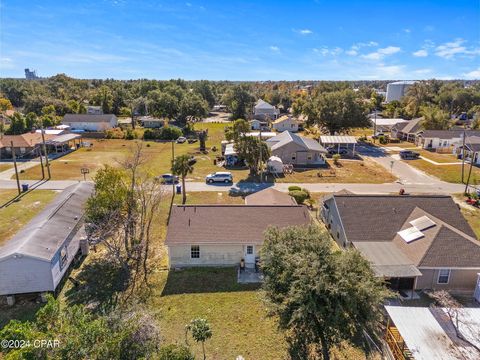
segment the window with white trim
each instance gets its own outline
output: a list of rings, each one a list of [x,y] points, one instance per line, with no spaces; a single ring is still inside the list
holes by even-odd
[[[253,253],[253,246],[251,245],[247,245],[246,250],[247,255],[252,255]]]
[[[437,283],[440,284],[448,284],[451,270],[449,269],[440,269],[438,274],[438,278]]]
[[[199,259],[200,257],[200,249],[199,245],[192,245],[191,248],[191,258],[194,259]]]

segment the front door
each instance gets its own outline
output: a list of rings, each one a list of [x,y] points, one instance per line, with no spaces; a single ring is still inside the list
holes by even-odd
[[[246,245],[245,248],[245,263],[248,265],[254,266],[255,262],[255,252],[254,245]]]

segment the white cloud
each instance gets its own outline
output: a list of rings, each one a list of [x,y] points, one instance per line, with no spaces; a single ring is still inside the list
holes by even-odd
[[[480,79],[480,67],[479,67],[475,70],[473,70],[467,73],[464,73],[463,75],[468,78],[475,79]]]
[[[418,69],[413,72],[416,74],[423,75],[432,73],[432,69],[428,68],[424,68],[422,69]]]
[[[279,52],[280,50],[280,48],[276,46],[270,46],[269,49],[274,52]]]
[[[297,31],[299,33],[303,35],[309,35],[313,33],[313,31],[309,29],[301,29]]]
[[[411,33],[411,29],[406,28],[402,30],[405,32],[406,33]]]
[[[416,57],[427,57],[428,55],[428,51],[424,49],[420,49],[420,50],[413,52],[412,55]]]
[[[394,54],[400,51],[402,49],[399,47],[391,46],[387,46],[389,47],[377,49],[377,51],[364,55],[361,56],[364,58],[370,60],[380,60],[384,58],[386,56]]]
[[[440,45],[435,48],[435,55],[436,55],[445,59],[452,59],[457,56],[463,56],[472,57],[480,55],[480,48],[467,47],[466,44],[467,41],[461,38],[458,38],[453,41],[445,43]]]
[[[350,56],[355,56],[359,53],[356,50],[352,49],[348,50],[345,53]]]
[[[380,45],[376,42],[374,41],[370,41],[368,42],[360,42],[355,44],[351,46],[351,49],[356,50],[357,50],[363,47],[372,47]]]
[[[324,46],[320,48],[314,48],[313,51],[323,56],[331,55],[332,56],[336,56],[342,53],[343,51],[343,49],[339,47],[331,48],[329,48],[325,46]]]

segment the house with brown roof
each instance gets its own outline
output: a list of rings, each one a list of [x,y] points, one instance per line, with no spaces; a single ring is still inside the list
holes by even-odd
[[[41,133],[31,132],[25,134],[17,135],[4,135],[0,137],[0,159],[12,159],[12,142],[13,144],[13,152],[15,153],[16,157],[20,159],[25,158],[34,158],[40,155],[40,146],[42,142],[42,137]],[[55,136],[46,134],[45,135],[45,141],[49,140]]]
[[[233,266],[239,264],[243,258],[248,267],[253,267],[258,256],[264,240],[264,232],[271,225],[279,228],[309,224],[311,219],[306,206],[295,205],[174,205],[171,211],[165,243],[167,247],[170,267],[215,266]]]
[[[408,141],[415,141],[417,133],[421,130],[421,125],[423,118],[418,118],[407,121],[399,123],[393,126],[391,130],[391,138],[396,139]]]
[[[248,205],[297,205],[296,201],[293,197],[288,194],[274,189],[270,187],[256,192],[249,195],[245,197],[245,204]]]
[[[385,278],[393,289],[400,290],[445,289],[453,291],[473,292],[477,281],[477,275],[480,271],[480,242],[451,197],[436,195],[369,195],[335,194],[324,199],[321,216],[335,241],[343,248],[353,247],[360,251],[365,258],[370,261],[377,275]]]

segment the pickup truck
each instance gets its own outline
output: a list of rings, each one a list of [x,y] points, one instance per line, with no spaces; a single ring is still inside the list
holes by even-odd
[[[419,153],[414,151],[408,150],[402,150],[404,151],[400,151],[400,157],[405,160],[407,160],[418,159],[420,155]]]

